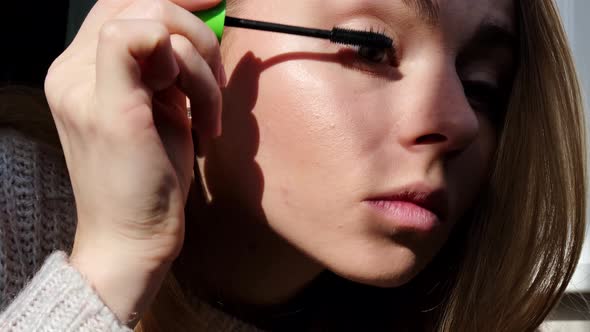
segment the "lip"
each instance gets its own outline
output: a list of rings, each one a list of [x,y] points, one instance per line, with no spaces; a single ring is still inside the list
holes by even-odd
[[[448,211],[448,197],[445,189],[440,187],[432,187],[422,184],[416,184],[403,187],[369,198],[365,202],[377,213],[384,217],[385,227],[389,229],[399,230],[404,229],[423,232],[429,232],[433,230],[447,219]]]

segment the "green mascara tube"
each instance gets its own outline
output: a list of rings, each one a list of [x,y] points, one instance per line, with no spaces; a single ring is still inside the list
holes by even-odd
[[[225,24],[226,14],[226,1],[224,0],[216,6],[210,9],[193,13],[198,17],[208,26],[209,26],[216,35],[220,43],[222,39]]]

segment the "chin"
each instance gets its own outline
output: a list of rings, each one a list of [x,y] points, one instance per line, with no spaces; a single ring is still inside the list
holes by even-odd
[[[371,286],[383,288],[394,288],[402,286],[406,284],[412,280],[418,273],[403,273],[396,274],[398,273],[393,273],[389,275],[372,275],[367,273],[362,275],[358,274],[352,275],[339,275],[342,277],[354,282]]]
[[[402,286],[406,284],[416,277],[426,264],[419,264],[417,258],[412,253],[392,258],[379,260],[374,257],[371,259],[363,259],[359,257],[358,261],[350,260],[339,266],[331,266],[330,270],[340,276],[354,282],[371,286],[383,288],[394,288]]]

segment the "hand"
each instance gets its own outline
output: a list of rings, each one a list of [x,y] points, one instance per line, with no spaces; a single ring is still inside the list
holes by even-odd
[[[91,11],[71,46],[52,64],[45,82],[46,93],[60,136],[75,196],[78,220],[71,262],[91,283],[103,300],[123,322],[149,306],[172,262],[180,252],[184,236],[184,209],[193,175],[194,157],[191,130],[203,138],[219,135],[221,124],[221,87],[225,80],[217,39],[211,30],[190,12],[209,8],[218,4],[220,0],[100,0]],[[192,107],[192,122],[187,116],[187,97]]]

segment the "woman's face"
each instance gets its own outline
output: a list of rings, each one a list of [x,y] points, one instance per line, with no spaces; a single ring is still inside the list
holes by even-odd
[[[327,268],[348,279],[379,286],[398,286],[412,278],[431,260],[447,239],[453,226],[473,203],[486,180],[497,139],[497,128],[504,112],[502,93],[509,89],[513,66],[512,35],[516,29],[513,0],[306,0],[292,1],[238,0],[240,17],[294,25],[330,29],[334,26],[383,32],[394,40],[395,52],[352,48],[317,39],[234,28],[227,36],[223,44],[224,62],[230,79],[224,94],[223,136],[216,141],[204,143],[206,183],[215,203],[232,206],[245,215],[255,216],[268,224],[277,234]]]

